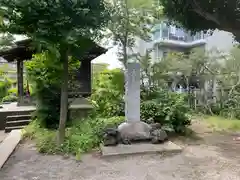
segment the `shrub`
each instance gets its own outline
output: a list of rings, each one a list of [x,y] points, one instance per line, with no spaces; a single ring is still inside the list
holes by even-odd
[[[31,61],[25,63],[27,75],[33,87],[33,91],[37,102],[37,108],[36,115],[41,123],[42,126],[49,128],[54,128],[54,129],[58,127],[60,111],[60,101],[61,85],[60,78],[61,80],[62,67],[59,63],[59,59],[57,53],[53,54],[49,52],[45,52],[43,53],[34,55]],[[69,63],[69,74],[74,71],[80,66],[80,62],[76,59],[70,58]]]
[[[18,100],[17,96],[11,95],[7,96],[5,96],[2,100],[2,102],[16,102]]]
[[[104,128],[108,126],[116,126],[120,124],[120,123],[124,121],[124,117],[113,117],[111,118],[87,118],[83,120],[75,120],[71,122],[71,126],[66,129],[66,137],[64,143],[61,147],[56,146],[56,131],[42,128],[38,120],[36,120],[29,124],[24,130],[24,137],[27,138],[33,139],[36,141],[36,145],[39,152],[51,154],[58,153],[69,153],[73,154],[77,156],[82,152],[86,152],[94,148],[97,148],[102,141],[102,133]]]
[[[122,116],[124,115],[124,102],[123,98],[124,92],[124,75],[122,71],[118,69],[114,69],[116,70],[106,70],[93,78],[93,92],[91,98],[91,99],[94,103],[96,111],[97,114],[103,117]]]
[[[10,88],[10,80],[9,82],[6,78],[4,81],[0,81],[0,99],[1,99],[6,96],[7,96],[8,92],[7,94],[8,90],[9,86]]]
[[[141,119],[148,123],[154,122],[158,122],[162,124],[167,129],[178,133],[182,133],[185,131],[185,127],[190,124],[188,113],[190,110],[187,104],[185,95],[171,92],[167,90],[157,89],[152,87],[148,89],[141,87]],[[124,102],[123,98],[124,92],[124,76],[122,71],[118,70],[109,70],[100,74],[95,80],[94,91],[91,98],[95,107],[96,113],[97,114],[103,117],[122,116],[124,115]],[[119,77],[120,81],[116,81]]]
[[[7,94],[9,95],[13,95],[17,96],[18,93],[17,88],[10,88],[9,90],[8,88]]]
[[[152,121],[161,123],[164,127],[177,133],[184,133],[185,129],[186,126],[190,125],[190,121],[188,116],[189,108],[185,100],[185,95],[171,92],[164,90],[155,90],[157,91],[147,93],[153,99],[144,101],[141,102],[141,119],[147,122]],[[149,97],[145,97],[145,99],[150,99]]]
[[[152,122],[157,121],[162,124],[165,116],[160,108],[160,106],[157,102],[152,100],[147,100],[149,101],[142,101],[141,104],[141,120],[142,120],[148,123],[154,123]]]

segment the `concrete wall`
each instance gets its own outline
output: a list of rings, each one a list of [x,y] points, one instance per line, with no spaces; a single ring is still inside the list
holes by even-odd
[[[222,51],[228,52],[229,51],[230,51],[234,44],[234,38],[232,34],[228,32],[217,30],[215,30],[212,35],[213,36],[209,36],[206,40],[206,50],[210,50],[216,48]]]

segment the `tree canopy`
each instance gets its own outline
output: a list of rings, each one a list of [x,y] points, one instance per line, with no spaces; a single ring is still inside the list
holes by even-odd
[[[60,56],[57,56],[61,63],[55,63],[59,66],[63,65],[63,70],[62,77],[59,77],[59,81],[61,78],[61,104],[59,128],[57,139],[60,146],[63,143],[65,134],[65,126],[67,118],[68,106],[68,69],[69,51],[71,51],[72,47],[78,47],[79,49],[86,48],[88,45],[87,40],[97,37],[103,24],[108,20],[108,12],[106,8],[104,0],[29,0],[0,0],[0,17],[2,17],[1,26],[0,30],[8,33],[25,35],[37,41],[37,43],[46,44],[48,48],[55,51]]]
[[[1,24],[1,31],[8,32],[15,34],[22,34],[42,41],[46,41],[55,44],[64,42],[68,44],[74,44],[79,38],[77,37],[92,37],[95,32],[94,30],[99,29],[107,19],[106,17],[107,13],[103,0],[92,1],[88,0],[47,0],[49,1],[41,0],[17,0],[19,1],[11,0],[0,0],[0,7],[1,17],[3,17],[3,20]]]
[[[167,16],[169,18],[181,24],[188,29],[194,31],[214,29],[218,29],[230,32],[235,36],[238,42],[240,39],[240,29],[239,20],[240,16],[239,1],[235,0],[217,0],[219,1],[203,0],[199,1],[195,0],[160,0],[162,5],[164,6],[164,12]]]

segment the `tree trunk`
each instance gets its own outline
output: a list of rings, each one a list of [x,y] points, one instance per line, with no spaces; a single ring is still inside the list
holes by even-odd
[[[61,95],[60,112],[60,119],[58,132],[57,137],[57,143],[59,146],[64,142],[65,134],[65,129],[67,117],[68,107],[68,53],[66,49],[62,49],[61,47],[60,51],[61,61],[63,64],[62,82],[61,87]]]

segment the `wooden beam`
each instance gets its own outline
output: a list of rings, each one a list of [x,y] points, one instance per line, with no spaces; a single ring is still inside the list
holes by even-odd
[[[22,105],[21,104],[23,101],[24,97],[24,93],[23,80],[23,61],[19,60],[17,60],[17,81],[18,97],[18,105]]]

